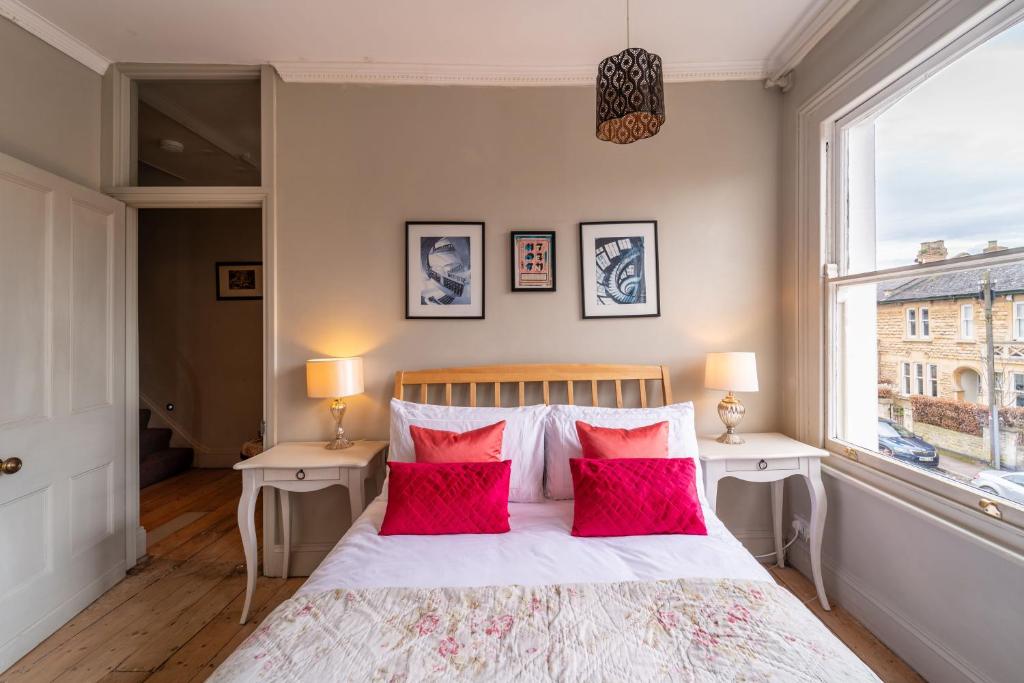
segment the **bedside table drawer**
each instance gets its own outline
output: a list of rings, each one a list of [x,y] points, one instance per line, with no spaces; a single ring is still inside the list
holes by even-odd
[[[268,469],[264,470],[264,481],[312,481],[335,480],[340,479],[340,468],[334,467],[322,468],[296,469]]]
[[[795,470],[799,469],[799,458],[792,458],[758,459],[729,459],[726,464],[726,470],[731,472],[736,471],[765,471],[788,470]]]

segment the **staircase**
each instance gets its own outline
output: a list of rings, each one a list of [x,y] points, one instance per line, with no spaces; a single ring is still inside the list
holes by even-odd
[[[192,468],[194,454],[191,448],[170,447],[172,432],[169,428],[155,428],[147,426],[152,415],[150,409],[140,409],[140,469],[139,473],[140,489]]]

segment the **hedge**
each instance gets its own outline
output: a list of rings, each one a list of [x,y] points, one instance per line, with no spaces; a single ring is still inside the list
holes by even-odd
[[[915,395],[910,397],[913,413],[913,420],[940,427],[961,433],[977,436],[982,436],[982,427],[987,423],[987,419],[979,420],[979,405],[947,399]]]
[[[982,436],[984,427],[989,423],[989,409],[985,406],[946,399],[915,395],[910,397],[914,420],[966,434],[977,436]],[[1000,425],[1004,427],[1024,428],[1024,408],[1012,407],[999,408]]]

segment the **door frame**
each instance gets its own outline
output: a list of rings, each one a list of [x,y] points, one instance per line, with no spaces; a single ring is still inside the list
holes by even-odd
[[[125,409],[126,563],[130,569],[146,551],[146,531],[140,524],[138,409],[139,405],[138,286],[138,210],[150,208],[257,208],[261,209],[263,276],[263,418],[265,422],[264,443],[266,447],[276,443],[276,237],[275,174],[276,142],[275,127],[276,75],[271,66],[228,66],[145,64],[113,65],[107,74],[110,81],[108,92],[110,125],[106,129],[109,137],[103,146],[106,181],[105,193],[123,202],[126,206],[125,235],[125,306],[126,336]],[[132,187],[134,80],[223,80],[247,78],[258,76],[261,84],[261,185],[249,187]]]

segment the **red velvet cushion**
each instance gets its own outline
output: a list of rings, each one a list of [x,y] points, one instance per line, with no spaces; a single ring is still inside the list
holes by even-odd
[[[570,464],[574,490],[574,515],[572,536],[620,536],[662,534],[707,535],[706,528],[696,489],[694,460],[687,458],[652,458],[596,459],[572,458]]]
[[[386,512],[379,535],[424,535],[502,533],[509,531],[508,501],[511,460],[497,462],[479,463],[448,463],[444,464],[389,462],[389,488]]]
[[[665,421],[631,429],[599,427],[577,420],[575,424],[580,441],[583,458],[668,458],[669,423]]]
[[[421,463],[492,462],[501,461],[503,437],[506,421],[502,420],[494,424],[461,433],[450,431],[425,428],[413,425],[409,427],[415,450],[416,462]]]

